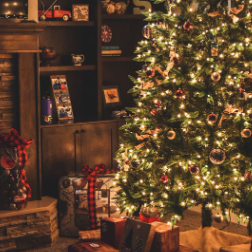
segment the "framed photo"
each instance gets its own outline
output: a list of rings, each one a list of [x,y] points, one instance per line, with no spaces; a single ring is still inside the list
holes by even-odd
[[[64,75],[51,75],[50,77],[51,81],[54,99],[55,100],[56,110],[57,116],[59,120],[69,120],[74,119],[74,117],[71,102],[67,83],[66,76]]]
[[[64,90],[68,92],[68,88],[67,84],[66,77],[65,75],[52,75],[51,77],[50,75],[53,90],[55,91],[56,90]]]
[[[108,87],[103,87],[103,93],[105,105],[119,104],[121,102],[119,94],[119,90],[117,86],[110,86]]]
[[[89,5],[87,4],[82,4],[76,5],[78,4],[74,5],[76,4],[72,5],[72,20],[75,21],[89,21]]]

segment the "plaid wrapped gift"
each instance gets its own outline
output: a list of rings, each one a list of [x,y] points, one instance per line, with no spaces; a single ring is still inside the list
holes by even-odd
[[[120,251],[101,241],[96,241],[94,242],[81,242],[68,246],[68,252],[89,252],[96,251],[103,252],[101,251],[111,252]]]
[[[103,174],[113,173],[116,172],[112,169],[105,169],[105,165],[103,164],[99,164],[95,166],[94,169],[90,168],[88,165],[84,165],[82,169],[83,172],[87,174],[88,184],[88,210],[89,214],[90,224],[91,229],[97,229],[97,223],[96,208],[95,195],[96,179],[98,175]]]

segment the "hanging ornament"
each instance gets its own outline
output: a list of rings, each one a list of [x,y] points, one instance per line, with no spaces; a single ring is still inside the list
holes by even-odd
[[[193,29],[193,24],[188,20],[184,23],[183,28],[188,31],[189,31]]]
[[[151,78],[152,77],[155,75],[155,71],[152,69],[151,68],[147,68],[146,73],[147,76]]]
[[[244,174],[244,178],[248,180],[251,179],[251,176],[249,171],[247,170]]]
[[[250,129],[243,129],[241,132],[241,136],[244,138],[249,138],[251,135],[252,134]]]
[[[244,99],[245,97],[245,88],[244,79],[241,79],[240,88],[239,86],[240,99]]]
[[[147,39],[149,39],[151,35],[151,29],[149,24],[148,24],[144,26],[142,30],[142,35]]]
[[[174,140],[176,136],[176,132],[172,130],[170,130],[169,132],[168,130],[167,137],[169,140]]]
[[[171,61],[176,65],[179,64],[180,60],[179,62],[179,56],[177,53],[172,59],[171,57]]]
[[[209,157],[210,161],[214,164],[218,164],[217,165],[221,164],[225,161],[226,157],[225,152],[220,149],[214,149],[210,152]]]
[[[162,174],[159,180],[164,183],[164,184],[168,182],[168,176],[166,174]]]
[[[140,164],[140,162],[135,160],[131,161],[131,163],[132,167],[137,168]]]
[[[220,80],[221,78],[221,76],[219,72],[213,72],[211,75],[211,79],[216,82]]]
[[[216,40],[212,42],[211,45],[211,56],[218,56],[218,45],[216,41]]]
[[[222,214],[218,213],[214,215],[213,220],[218,223],[224,222],[223,221],[224,219]]]
[[[213,114],[209,114],[207,118],[207,120],[208,122],[213,124],[214,123],[217,121],[218,117],[218,116],[212,113]]]
[[[203,40],[201,41],[200,42],[197,46],[197,50],[201,52],[204,52],[206,47],[205,43]]]
[[[194,164],[190,166],[189,169],[189,170],[191,174],[195,174],[199,173],[200,169],[199,170],[199,166],[198,166]]]
[[[180,99],[184,96],[184,94],[183,90],[179,89],[175,92],[176,97]]]

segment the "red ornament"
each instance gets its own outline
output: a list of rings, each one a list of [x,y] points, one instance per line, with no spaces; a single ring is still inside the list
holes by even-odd
[[[160,178],[160,181],[164,183],[164,184],[168,182],[168,176],[166,174],[162,174]]]
[[[183,26],[184,29],[188,31],[192,30],[193,29],[193,25],[189,20],[185,22]]]
[[[147,76],[149,77],[153,77],[155,74],[154,70],[149,68],[147,68],[146,73]]]
[[[177,98],[181,99],[184,95],[184,94],[183,90],[179,89],[178,89],[175,94]]]
[[[199,173],[199,169],[200,170],[199,168],[200,167],[194,164],[192,165],[191,165],[189,169],[191,174],[195,174]]]
[[[244,173],[244,178],[248,180],[251,179],[250,173],[251,172],[247,171]]]

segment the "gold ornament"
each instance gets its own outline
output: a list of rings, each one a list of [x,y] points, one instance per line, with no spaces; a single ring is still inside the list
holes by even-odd
[[[224,222],[223,221],[224,219],[222,214],[218,213],[214,215],[213,220],[218,223]]]
[[[218,117],[218,116],[212,113],[213,114],[209,114],[207,118],[207,121],[210,123],[215,123],[217,121]]]
[[[250,129],[243,129],[241,132],[241,136],[244,138],[249,138],[251,135],[252,134]]]
[[[176,132],[172,130],[170,130],[169,132],[168,130],[167,137],[169,140],[174,140],[176,136]]]
[[[221,164],[225,161],[226,157],[225,152],[220,149],[214,149],[210,152],[209,157],[210,161],[214,164],[220,165]]]
[[[213,72],[211,75],[211,79],[216,82],[220,80],[221,78],[221,76],[219,72]]]

